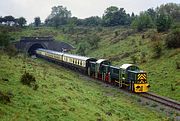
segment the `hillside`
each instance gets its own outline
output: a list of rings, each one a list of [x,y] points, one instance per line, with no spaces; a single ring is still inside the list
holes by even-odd
[[[90,56],[98,58],[105,58],[111,60],[112,64],[119,66],[124,63],[131,63],[135,62],[143,70],[147,71],[148,75],[148,80],[151,85],[150,91],[154,92],[160,95],[168,97],[173,99],[180,100],[180,93],[179,95],[180,87],[180,71],[178,68],[180,61],[180,49],[167,49],[164,44],[164,39],[168,33],[158,33],[152,29],[139,33],[129,28],[123,27],[115,27],[111,28],[95,27],[89,28],[79,27],[71,29],[72,28],[65,27],[57,29],[49,28],[29,28],[14,32],[12,34],[15,40],[19,40],[21,36],[46,36],[50,35],[54,36],[56,40],[64,41],[71,44],[77,48],[71,53],[82,54],[77,52],[84,52],[85,56]],[[160,56],[161,57],[155,58],[156,52],[154,49],[158,43],[161,49]],[[98,40],[98,46],[94,48],[88,44],[88,41],[92,41],[92,39]],[[80,50],[80,46],[84,46],[84,50]]]
[[[131,98],[124,94],[119,92],[117,88],[111,88],[96,81],[90,80],[89,81],[82,76],[74,72],[50,63],[37,59],[26,58],[21,55],[15,58],[10,58],[5,54],[1,52],[0,55],[0,94],[0,113],[1,121],[6,121],[13,120],[17,121],[26,120],[46,120],[53,121],[51,120],[74,121],[81,121],[87,120],[96,121],[115,121],[120,120],[127,121],[131,120],[144,121],[157,120],[155,121],[169,120],[165,115],[155,111],[149,107],[144,105],[140,107],[138,102],[139,98],[135,96]],[[22,75],[25,71],[33,75],[36,79],[36,84],[38,85],[35,89],[28,86],[22,84],[20,81]],[[5,96],[10,98],[5,98]]]

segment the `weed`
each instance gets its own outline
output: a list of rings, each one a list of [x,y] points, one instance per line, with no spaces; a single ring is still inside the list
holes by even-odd
[[[133,64],[137,64],[137,62],[138,58],[134,55],[135,56],[131,56],[131,59]]]
[[[172,83],[171,86],[171,91],[175,91],[175,87]]]
[[[11,102],[10,97],[9,95],[0,91],[0,101],[5,104],[10,103]]]
[[[153,107],[157,107],[158,105],[154,103],[150,106]]]
[[[176,61],[176,69],[180,69],[180,62],[178,61]]]
[[[165,109],[161,107],[160,110],[162,111],[166,110]]]
[[[142,102],[142,100],[140,98],[136,101],[138,102]]]
[[[147,105],[149,105],[149,102],[144,103]]]
[[[152,45],[153,51],[154,53],[153,58],[159,58],[162,54],[162,46],[160,42],[156,42]]]
[[[22,75],[21,79],[21,83],[25,85],[32,86],[32,83],[35,83],[36,81],[34,76],[26,72]]]

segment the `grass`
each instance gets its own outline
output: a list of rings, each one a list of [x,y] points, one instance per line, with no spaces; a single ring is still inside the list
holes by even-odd
[[[44,36],[51,35],[57,40],[66,42],[71,44],[78,49],[79,44],[85,42],[86,37],[94,34],[98,35],[101,39],[99,43],[99,47],[95,49],[86,48],[86,55],[92,57],[110,59],[114,65],[119,66],[125,63],[132,63],[134,58],[136,61],[138,66],[143,70],[147,71],[148,75],[148,81],[151,85],[151,91],[160,95],[164,96],[180,101],[180,94],[178,93],[180,90],[180,71],[177,67],[177,63],[180,59],[180,49],[171,49],[173,50],[167,49],[164,45],[164,39],[167,33],[162,33],[158,34],[153,30],[149,30],[145,32],[141,33],[134,32],[134,31],[128,28],[119,27],[107,28],[101,28],[100,32],[99,27],[95,28],[75,28],[74,33],[63,32],[61,28],[57,29],[46,27],[41,28],[27,28],[20,31],[12,32],[12,36],[18,40],[20,39],[20,36]],[[161,57],[157,58],[153,58],[154,53],[153,46],[156,42],[157,40],[162,46],[162,52]],[[76,54],[76,50],[71,52]],[[155,37],[153,41],[152,37]],[[141,37],[144,35],[144,38]]]
[[[20,55],[15,58],[9,58],[6,54],[2,53],[0,55],[0,91],[4,93],[11,93],[12,97],[10,97],[10,103],[5,104],[0,100],[0,116],[2,121],[6,121],[13,120],[17,121],[32,120],[34,121],[39,120],[47,120],[78,121],[85,121],[83,120],[92,121],[133,121],[131,120],[138,121],[150,121],[148,120],[156,121],[169,120],[165,115],[152,110],[150,110],[146,107],[139,106],[135,98],[130,98],[125,95],[121,93],[116,89],[108,87],[96,81],[90,80],[85,77],[59,66],[37,59],[25,58]],[[31,87],[24,85],[20,82],[20,78],[25,71],[35,76],[37,85],[38,84],[39,88],[37,90],[33,90]],[[1,80],[3,79],[1,78],[8,79],[8,81]]]

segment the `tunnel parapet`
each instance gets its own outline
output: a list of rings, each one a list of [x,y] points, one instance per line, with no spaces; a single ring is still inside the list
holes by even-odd
[[[30,55],[33,55],[36,49],[41,48],[57,51],[61,52],[64,51],[69,51],[75,48],[71,45],[67,43],[63,42],[57,41],[52,37],[21,37],[20,41],[16,43],[15,44],[16,48],[20,51],[27,53]]]

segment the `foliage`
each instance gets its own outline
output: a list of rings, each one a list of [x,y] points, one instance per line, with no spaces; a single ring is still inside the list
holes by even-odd
[[[176,64],[176,69],[180,69],[180,61],[177,61]]]
[[[127,12],[123,9],[125,8],[120,8],[120,9],[114,6],[110,6],[112,7],[108,7],[105,11],[105,12],[103,16],[102,24],[105,26],[110,26],[125,25],[129,25],[130,23],[130,15],[125,13]]]
[[[157,13],[158,12],[153,9],[153,8],[149,8],[146,12],[149,16],[150,14],[150,16],[153,21],[154,23],[155,21]]]
[[[100,25],[102,20],[101,19],[100,17],[96,16],[91,16],[93,17],[85,18],[83,21],[83,25],[86,26],[96,26]]]
[[[159,32],[163,32],[169,30],[170,26],[171,28],[172,21],[171,17],[169,15],[163,14],[162,13],[157,15],[156,23],[157,31]]]
[[[10,96],[6,93],[0,91],[0,102],[4,103],[5,104],[12,102],[11,101],[11,100]]]
[[[157,12],[160,14],[164,14],[168,15],[172,18],[173,18],[174,21],[179,22],[180,20],[180,4],[172,3],[166,3],[168,4],[163,4],[159,7],[157,7]]]
[[[151,28],[154,26],[153,23],[153,22],[150,16],[147,12],[141,12],[139,16],[132,22],[131,26],[139,31],[143,31],[144,29]]]
[[[10,41],[10,37],[8,32],[7,31],[3,31],[1,32],[0,33],[0,47],[5,47],[9,45]]]
[[[89,44],[91,49],[97,49],[98,48],[98,44],[100,40],[100,37],[98,35],[94,34],[91,35],[87,37],[87,41]]]
[[[5,16],[4,18],[4,22],[8,24],[6,25],[10,25],[9,26],[15,23],[15,18],[12,16]]]
[[[18,53],[17,49],[16,48],[13,44],[8,44],[10,45],[6,46],[5,51],[7,54],[8,55],[11,57],[15,57]]]
[[[4,22],[4,18],[0,16],[0,23]]]
[[[23,17],[21,17],[16,20],[18,25],[21,27],[23,27],[26,23],[27,22],[25,18]]]
[[[52,6],[52,10],[51,13],[45,21],[46,25],[48,25],[56,27],[56,28],[62,25],[63,25],[67,24],[68,20],[71,16],[71,11],[68,11],[66,7],[61,6],[57,6],[57,8],[55,5],[53,8]]]
[[[134,55],[130,57],[132,58],[131,59],[133,64],[137,64],[138,58]]]
[[[152,47],[154,54],[153,53],[153,58],[159,58],[162,54],[162,46],[160,42],[158,41],[153,43],[151,44],[153,44]]]
[[[32,75],[26,72],[22,75],[21,79],[21,83],[25,85],[32,86],[36,81],[35,77]]]
[[[80,55],[85,56],[86,54],[86,52],[88,45],[87,43],[81,43],[78,48],[77,53]]]
[[[39,27],[41,23],[41,21],[40,17],[35,17],[34,20],[34,25],[37,27]]]
[[[165,40],[166,43],[165,43],[168,48],[180,48],[180,28],[172,30],[172,32],[170,32],[167,36]]]

